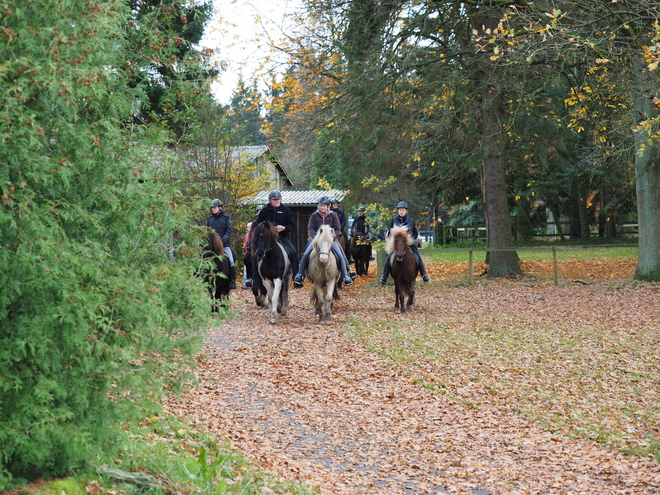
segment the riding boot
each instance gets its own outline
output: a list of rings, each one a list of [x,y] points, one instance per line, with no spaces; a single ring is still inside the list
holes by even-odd
[[[387,282],[389,275],[391,267],[391,258],[392,254],[389,254],[385,263],[382,276],[380,280],[380,283],[384,285],[388,283]]]
[[[350,275],[348,271],[346,260],[340,247],[338,250],[333,243],[332,251],[336,258],[341,272],[344,285],[350,285],[353,283],[353,279]]]
[[[426,272],[425,266],[420,254],[416,252],[416,258],[417,264],[419,271],[422,276],[422,279],[424,283],[426,283],[430,282],[430,278]]]
[[[300,260],[300,264],[297,272],[294,278],[294,287],[299,288],[303,287],[304,278],[304,274],[308,266],[309,256],[312,250],[308,248],[303,255],[302,259]]]
[[[236,289],[236,269],[235,265],[231,266],[230,267],[230,289]]]

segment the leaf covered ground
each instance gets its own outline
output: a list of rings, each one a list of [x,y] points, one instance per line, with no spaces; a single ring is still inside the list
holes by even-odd
[[[430,493],[505,494],[530,493],[641,494],[660,493],[660,465],[650,457],[660,449],[660,364],[657,353],[660,336],[660,285],[631,282],[635,260],[562,261],[558,286],[552,283],[552,261],[522,262],[526,276],[516,280],[482,280],[467,285],[467,264],[429,263],[432,284],[418,284],[416,308],[404,315],[394,312],[393,286],[377,285],[375,269],[342,292],[329,326],[318,325],[309,303],[310,286],[291,292],[290,314],[275,325],[268,324],[265,311],[257,308],[249,291],[233,291],[231,320],[212,330],[198,371],[200,386],[167,405],[172,411],[191,417],[284,479],[300,480],[324,494],[415,494]]]

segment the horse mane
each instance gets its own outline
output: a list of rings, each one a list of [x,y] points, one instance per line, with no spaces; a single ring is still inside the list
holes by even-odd
[[[332,245],[333,239],[333,230],[331,226],[325,225],[321,225],[316,235],[312,241],[312,243],[315,247],[322,239],[326,238]]]
[[[224,245],[220,236],[215,232],[209,233],[209,243],[213,250],[216,255],[222,255],[224,252]]]
[[[385,250],[387,254],[392,254],[395,250],[395,240],[397,236],[404,236],[406,239],[406,241],[409,246],[413,244],[414,240],[407,226],[394,226],[390,231],[390,235],[386,242],[385,246]]]

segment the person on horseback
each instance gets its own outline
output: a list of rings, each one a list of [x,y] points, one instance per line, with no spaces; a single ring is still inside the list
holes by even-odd
[[[396,226],[407,226],[413,239],[417,241],[419,236],[418,232],[415,225],[414,220],[407,215],[408,211],[408,203],[404,201],[400,201],[397,205],[398,214],[391,219],[389,230]],[[425,266],[418,250],[417,242],[416,242],[409,246],[416,259],[419,271],[422,275],[422,279],[424,283],[430,282],[430,278],[426,272]],[[382,276],[380,280],[381,284],[386,284],[390,272],[392,252],[388,257],[384,267]]]
[[[351,229],[351,237],[362,237],[366,239],[371,239],[371,226],[369,225],[367,217],[365,215],[365,208],[361,206],[358,209],[358,216],[353,222]]]
[[[322,224],[330,225],[336,232],[340,232],[340,225],[339,220],[336,214],[330,210],[330,199],[326,196],[319,197],[317,210],[311,214],[308,224],[308,231],[311,240],[315,237]],[[352,285],[353,279],[348,270],[348,262],[341,247],[335,238],[331,247],[341,271],[344,285]],[[306,249],[300,262],[300,266],[294,278],[294,287],[299,288],[303,287],[304,275],[308,265],[309,257],[313,249],[312,240],[308,241]]]
[[[211,214],[207,219],[205,225],[213,229],[221,239],[224,247],[224,251],[228,258],[230,265],[230,289],[236,289],[236,271],[233,256],[230,245],[232,230],[232,224],[230,216],[223,211],[223,205],[220,199],[213,199],[210,205]]]
[[[344,211],[340,207],[340,203],[338,199],[334,198],[329,201],[331,202],[330,206],[330,210],[336,214],[339,219],[340,225],[340,230],[348,243],[348,241],[345,228],[347,224],[347,220]]]
[[[282,204],[282,196],[280,190],[271,190],[268,197],[270,203],[259,211],[256,219],[253,223],[253,227],[262,222],[267,221],[276,226],[280,241],[289,255],[294,272],[297,272],[298,262],[298,255],[294,245],[288,237],[289,232],[292,232],[295,228],[292,212],[288,207]]]

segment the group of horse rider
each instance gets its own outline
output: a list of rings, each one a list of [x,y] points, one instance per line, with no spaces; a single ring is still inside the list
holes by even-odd
[[[304,253],[298,265],[298,256],[295,248],[288,235],[295,229],[294,217],[290,209],[282,203],[281,191],[274,190],[269,193],[267,205],[260,205],[257,209],[257,216],[251,224],[255,225],[266,220],[276,227],[280,241],[287,252],[293,268],[295,289],[303,287],[305,273],[312,248],[311,240],[308,242]],[[330,225],[335,231],[345,236],[346,217],[337,199],[322,195],[318,200],[317,209],[311,214],[308,224],[309,239],[313,239],[322,225]],[[222,202],[218,199],[213,199],[210,205],[211,213],[206,221],[206,226],[212,228],[221,238],[230,263],[231,288],[236,289],[236,275],[235,264],[230,247],[230,240],[232,233],[232,224],[230,216],[224,211]],[[419,235],[413,219],[408,214],[409,204],[401,200],[397,205],[397,214],[391,219],[388,231],[397,226],[406,226],[414,240],[417,241]],[[332,247],[342,275],[343,285],[351,285],[356,275],[349,270],[349,261],[335,236]],[[351,228],[351,236],[370,237],[370,227],[365,216],[365,208],[361,206]],[[415,241],[410,247],[415,257],[423,282],[427,284],[430,280]],[[386,285],[390,270],[392,254],[389,254],[379,282]],[[244,284],[249,288],[248,281],[244,274]],[[248,247],[244,241],[244,251]]]

